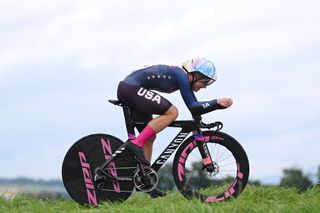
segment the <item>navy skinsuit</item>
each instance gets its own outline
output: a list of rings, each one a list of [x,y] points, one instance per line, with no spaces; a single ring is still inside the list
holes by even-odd
[[[216,99],[209,101],[199,102],[196,98],[188,80],[188,76],[185,71],[181,68],[176,66],[160,65],[154,65],[146,68],[135,71],[125,78],[123,82],[127,84],[142,87],[149,90],[153,90],[166,93],[171,93],[175,91],[180,90],[183,99],[186,105],[190,111],[193,115],[198,115],[202,114],[218,109],[223,109],[224,107],[218,104]]]

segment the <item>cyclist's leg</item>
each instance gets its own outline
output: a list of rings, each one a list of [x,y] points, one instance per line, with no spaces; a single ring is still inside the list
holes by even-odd
[[[146,126],[153,118],[151,114],[146,114],[139,111],[133,108],[131,108],[131,113],[134,120],[134,121],[143,123],[145,124],[140,124],[136,125],[136,129],[141,133]],[[152,156],[153,144],[156,138],[156,135],[154,135],[154,136],[147,140],[146,144],[144,146],[144,150],[145,156],[147,160],[151,161]]]
[[[144,114],[136,110],[132,109],[131,110],[132,114],[135,121],[143,122],[146,124],[144,125],[138,125],[136,126],[137,130],[141,133],[146,126],[147,122],[148,124],[151,119],[152,121],[152,117],[153,116]],[[156,138],[156,135],[154,135],[154,136],[147,140],[146,144],[144,146],[144,154],[147,160],[151,161],[152,158],[153,144]],[[155,188],[154,190],[149,192],[148,194],[153,198],[162,197],[166,195],[166,193],[159,190],[160,189]]]
[[[152,119],[152,115],[149,115],[141,112],[133,108],[130,109],[134,121],[143,123],[145,124],[140,124],[136,125],[137,130],[138,130],[140,134],[143,130]],[[152,158],[153,144],[156,138],[156,134],[146,141],[146,142],[143,148],[144,148],[144,150],[145,156],[147,160],[151,161]]]
[[[178,110],[174,105],[170,105],[172,106],[163,114],[151,120],[148,124],[153,130],[157,133],[161,131],[174,121],[178,116]]]
[[[178,112],[176,108],[172,104],[170,107],[164,114],[157,117],[151,120],[148,124],[143,130],[137,138],[132,141],[134,144],[140,147],[144,147],[148,140],[153,137],[159,132],[161,131],[171,123],[175,120],[178,115]]]
[[[151,120],[148,124],[153,130],[157,133],[161,131],[165,128],[176,119],[178,115],[178,111],[175,106],[172,105],[166,113],[155,118]],[[145,155],[148,160],[151,161],[152,155],[152,151],[153,143],[156,137],[155,135],[154,135],[145,142],[144,147]]]
[[[163,115],[161,115],[151,120],[148,124],[153,130],[157,133],[161,131],[165,128],[171,123],[175,120],[178,115],[178,110],[172,105],[167,112]],[[145,142],[143,147],[144,147],[145,156],[147,160],[151,161],[152,156],[153,144],[154,140],[156,139],[156,135],[155,135],[153,136],[152,136]]]
[[[138,86],[131,85],[121,82],[118,88],[118,98],[123,101],[131,107],[137,110],[146,114],[156,114],[161,115],[151,120],[141,133],[136,139],[132,140],[132,144],[129,143],[128,146],[142,162],[146,164],[150,164],[147,159],[145,159],[144,153],[142,149],[148,140],[153,137],[159,132],[169,125],[170,123],[174,121],[178,114],[178,110],[166,99],[157,93]]]
[[[134,120],[137,121],[143,121],[144,124],[149,123],[154,126],[157,132],[161,131],[163,129],[171,123],[177,116],[177,110],[173,111],[176,107],[170,107],[173,105],[171,103],[159,95],[150,91],[145,90],[140,87],[131,86],[124,83],[120,83],[118,90],[118,99],[124,101],[128,106],[129,104]],[[133,144],[134,143],[129,143],[127,147],[130,149],[131,144],[132,145],[136,146],[136,147],[131,147],[131,151],[134,150],[134,154],[143,162],[149,163],[151,159],[152,155],[152,149],[153,143],[156,137],[155,132],[150,125],[138,125],[136,127],[141,134],[136,138],[144,138],[145,140],[143,145],[145,152],[140,147]],[[149,193],[152,198],[161,197],[166,195],[166,193],[162,192],[156,188]],[[139,91],[153,95],[158,100],[153,101],[141,95],[142,93],[138,94]],[[156,117],[154,122],[152,118],[152,114],[160,114],[160,116]],[[148,134],[150,135],[147,138],[145,135],[146,129]],[[148,132],[151,128],[151,135]],[[159,121],[160,125],[156,125]],[[140,148],[137,150],[137,147]],[[171,116],[175,114],[175,116]]]
[[[145,143],[144,150],[145,156],[147,160],[151,161],[152,157],[153,148],[153,144],[156,138],[156,135],[147,140],[146,145]]]

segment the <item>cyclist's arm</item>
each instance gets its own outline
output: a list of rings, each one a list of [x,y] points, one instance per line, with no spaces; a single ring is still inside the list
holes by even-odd
[[[191,113],[195,115],[199,115],[203,114],[219,109],[223,109],[227,108],[217,103],[217,99],[213,99],[215,100],[200,102],[195,102],[189,107],[188,107]]]
[[[193,91],[191,90],[190,85],[188,80],[183,80],[185,81],[180,81],[180,91],[183,99],[188,108],[193,115],[198,115],[203,114],[219,109],[224,109],[227,108],[223,106],[219,104],[218,105],[217,99],[216,99],[209,101],[198,101]]]

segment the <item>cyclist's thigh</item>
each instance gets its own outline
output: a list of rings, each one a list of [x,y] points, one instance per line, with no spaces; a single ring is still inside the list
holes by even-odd
[[[135,122],[140,122],[145,124],[137,124],[136,126],[137,130],[141,133],[144,128],[146,127],[147,123],[153,119],[151,118],[153,118],[151,114],[146,114],[137,110],[134,108],[130,108],[130,109],[132,116],[132,117]]]
[[[123,101],[131,107],[145,114],[150,114],[148,115],[155,114],[163,114],[172,106],[171,102],[166,99],[159,94],[139,86],[135,86],[127,84],[124,82],[120,82],[118,89],[118,96],[119,100]]]

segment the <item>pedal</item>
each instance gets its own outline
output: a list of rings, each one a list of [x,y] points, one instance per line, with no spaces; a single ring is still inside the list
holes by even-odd
[[[146,186],[144,187],[148,187],[153,186],[151,178],[148,176],[146,175],[141,177],[141,182]]]

